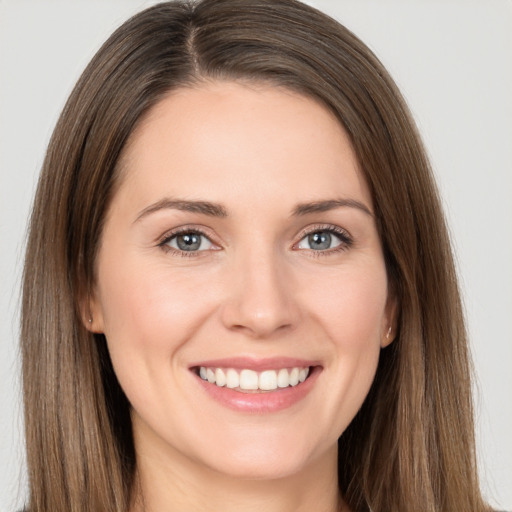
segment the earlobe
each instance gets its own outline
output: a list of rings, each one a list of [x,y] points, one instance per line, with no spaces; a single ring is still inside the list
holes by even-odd
[[[397,324],[397,311],[398,309],[396,297],[393,295],[388,297],[388,300],[386,306],[386,311],[384,323],[382,330],[383,333],[381,343],[381,348],[385,348],[393,342],[396,336]]]
[[[391,344],[394,339],[394,336],[393,327],[390,325],[381,343],[381,347],[383,348]]]
[[[86,300],[83,300],[81,306],[81,318],[83,324],[87,330],[93,333],[103,333],[103,318],[101,306],[98,301],[93,295],[89,295]]]

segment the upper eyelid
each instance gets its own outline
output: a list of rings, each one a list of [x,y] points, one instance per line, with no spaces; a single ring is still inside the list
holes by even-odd
[[[165,233],[158,237],[156,241],[158,245],[162,245],[166,243],[173,238],[183,233],[197,233],[207,238],[213,244],[218,245],[213,239],[212,234],[210,234],[210,230],[205,227],[193,225],[186,225],[182,226],[168,230]]]
[[[299,241],[306,236],[313,233],[320,231],[329,231],[335,234],[343,235],[352,240],[352,236],[348,230],[339,226],[331,224],[314,224],[306,227],[300,230],[296,236]]]

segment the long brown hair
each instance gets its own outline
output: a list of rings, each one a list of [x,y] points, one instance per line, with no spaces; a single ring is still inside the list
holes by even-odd
[[[373,53],[345,27],[318,11],[293,0],[206,0],[198,2],[167,2],[145,10],[122,25],[98,51],[76,85],[55,128],[42,169],[31,220],[24,275],[22,318],[22,349],[30,512],[127,511],[136,467],[128,403],[113,372],[103,335],[92,335],[83,325],[81,307],[95,280],[95,261],[106,211],[118,183],[120,154],[136,124],[169,90],[210,80],[243,80],[263,82],[288,88],[319,100],[336,115],[348,133],[371,191],[391,285],[400,307],[396,340],[382,351],[375,381],[359,413],[339,439],[339,487],[344,498],[353,511],[487,511],[480,495],[475,460],[467,341],[451,250],[436,188],[422,144],[406,105],[391,78]]]

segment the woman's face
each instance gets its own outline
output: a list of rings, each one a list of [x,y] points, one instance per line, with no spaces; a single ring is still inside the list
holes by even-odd
[[[132,406],[133,427],[137,451],[165,464],[179,462],[235,476],[271,478],[295,474],[321,461],[336,461],[337,440],[359,409],[374,378],[380,351],[392,322],[393,304],[388,298],[388,282],[370,194],[346,134],[333,115],[315,101],[276,87],[222,82],[176,90],[155,106],[131,137],[123,157],[121,181],[106,218],[97,264],[97,284],[91,304],[92,330],[105,333],[115,373]]]

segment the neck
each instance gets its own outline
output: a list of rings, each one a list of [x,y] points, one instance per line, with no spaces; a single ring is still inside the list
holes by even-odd
[[[337,454],[335,449],[314,461],[295,474],[273,479],[248,479],[224,474],[193,461],[179,453],[173,453],[172,457],[163,456],[161,452],[155,452],[140,447],[137,451],[137,464],[136,487],[131,512],[174,512],[186,510],[190,512],[262,512],[304,512],[314,510],[320,512],[338,512],[347,510],[343,505],[339,493],[337,481]]]

